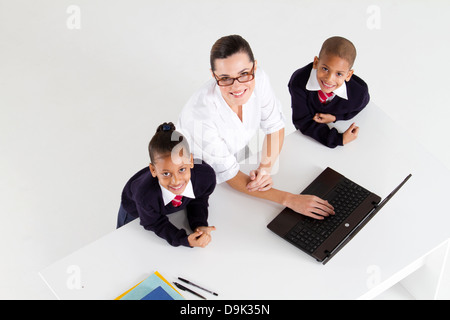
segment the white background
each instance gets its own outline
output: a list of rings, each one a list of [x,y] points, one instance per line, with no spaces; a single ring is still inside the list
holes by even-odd
[[[368,83],[372,102],[384,110],[404,130],[450,168],[447,122],[450,112],[447,94],[450,48],[448,37],[450,6],[449,1],[286,1],[238,1],[184,0],[172,1],[126,0],[118,1],[96,0],[0,0],[0,299],[41,299],[54,298],[38,276],[38,271],[115,229],[121,191],[129,177],[148,163],[147,145],[158,125],[165,121],[177,121],[178,113],[191,94],[209,78],[209,51],[214,41],[224,35],[239,34],[249,41],[259,65],[267,72],[287,119],[287,135],[293,131],[287,82],[294,71],[312,61],[326,38],[336,35],[347,37],[356,45],[358,53],[354,72]],[[78,23],[73,11],[67,11],[72,4],[79,8],[79,29],[70,29]],[[449,210],[444,199],[429,199],[443,202],[443,210]]]

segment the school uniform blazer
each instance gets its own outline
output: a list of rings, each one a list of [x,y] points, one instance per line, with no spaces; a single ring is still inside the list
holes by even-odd
[[[207,163],[195,160],[194,168],[191,171],[191,181],[193,188],[195,199],[183,197],[182,203],[179,207],[175,207],[170,203],[165,206],[163,200],[161,188],[157,178],[152,177],[149,167],[144,168],[131,177],[125,186],[122,193],[122,206],[130,215],[140,218],[140,224],[146,229],[154,232],[173,246],[178,246],[180,245],[189,246],[185,229],[179,229],[169,221],[167,215],[180,210],[186,209],[188,221],[191,228],[193,230],[200,226],[208,226],[208,200],[215,188],[216,184],[216,179],[214,171]]]
[[[291,95],[292,119],[294,126],[304,134],[311,137],[330,148],[334,148],[339,145],[343,146],[343,134],[338,132],[336,128],[331,128],[326,124],[321,124],[314,121],[313,118],[316,113],[325,113],[335,115],[337,120],[349,120],[358,114],[368,103],[370,99],[367,85],[362,79],[353,74],[350,81],[343,83],[346,85],[348,101],[336,95],[331,101],[325,104],[321,103],[318,97],[317,91],[310,91],[305,88],[312,70],[313,62],[294,72],[288,84],[289,91]]]

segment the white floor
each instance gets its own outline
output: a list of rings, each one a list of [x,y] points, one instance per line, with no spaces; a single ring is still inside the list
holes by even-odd
[[[54,299],[38,275],[39,270],[115,229],[116,217],[122,187],[131,174],[148,164],[147,144],[159,124],[165,121],[176,122],[178,113],[191,94],[209,77],[209,50],[215,40],[224,35],[238,33],[249,41],[260,66],[269,74],[274,89],[282,103],[288,123],[287,133],[293,132],[287,83],[292,72],[312,61],[326,37],[340,34],[353,41],[359,51],[354,71],[369,84],[372,101],[397,121],[399,125],[450,169],[450,158],[447,123],[450,116],[449,100],[446,96],[449,70],[450,46],[448,40],[450,1],[383,1],[238,1],[184,0],[168,1],[129,0],[125,1],[89,0],[0,0],[0,256],[0,299]],[[390,299],[414,299],[399,284],[379,297]]]

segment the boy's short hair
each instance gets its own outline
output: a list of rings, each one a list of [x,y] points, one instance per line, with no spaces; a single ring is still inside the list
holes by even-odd
[[[352,42],[345,38],[337,36],[333,36],[335,37],[328,38],[323,44],[319,54],[319,60],[322,55],[334,55],[346,60],[349,64],[351,69],[353,65],[356,58],[356,49]]]

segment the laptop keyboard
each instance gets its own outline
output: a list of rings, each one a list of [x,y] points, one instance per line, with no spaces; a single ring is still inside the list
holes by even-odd
[[[323,220],[319,220],[304,216],[302,220],[287,233],[286,238],[297,246],[309,253],[313,253],[340,224],[367,198],[370,192],[348,179],[344,179],[331,193],[331,197],[327,197],[328,202],[334,207],[335,215],[327,217]]]

